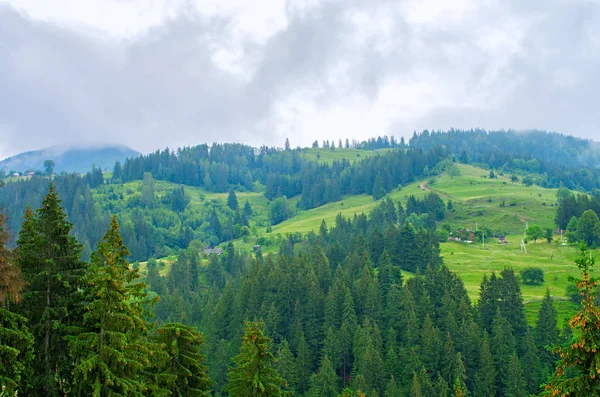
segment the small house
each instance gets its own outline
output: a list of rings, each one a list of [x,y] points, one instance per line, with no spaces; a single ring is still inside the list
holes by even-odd
[[[470,244],[471,243],[473,243],[474,239],[474,233],[475,232],[471,231],[469,232],[469,236],[466,242]]]
[[[204,253],[208,255],[212,254],[221,255],[223,251],[219,248],[206,248],[204,251]]]
[[[499,234],[498,237],[498,244],[507,244],[508,242],[506,240],[506,236],[503,234]]]
[[[259,252],[261,248],[261,245],[254,245],[253,248],[253,252]]]

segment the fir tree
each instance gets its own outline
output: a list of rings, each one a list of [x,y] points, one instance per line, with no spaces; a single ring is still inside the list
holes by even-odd
[[[515,352],[514,354],[513,352],[508,369],[508,377],[507,384],[505,392],[505,396],[510,397],[527,397],[526,386],[525,382],[523,378],[523,372],[518,358]]]
[[[555,351],[561,356],[553,378],[547,385],[544,395],[551,396],[595,396],[600,395],[600,382],[598,378],[600,371],[600,315],[600,308],[596,305],[594,300],[598,279],[591,276],[590,273],[595,261],[586,247],[582,245],[580,249],[580,254],[575,262],[582,273],[582,279],[571,278],[577,285],[582,297],[580,310],[569,322],[571,328],[578,330],[576,339],[571,345],[559,348]]]
[[[523,346],[522,365],[526,391],[530,394],[534,394],[538,392],[543,382],[540,361],[537,347],[536,347],[533,335],[529,328],[524,340]]]
[[[75,361],[73,375],[78,395],[108,396],[112,395],[135,396],[147,395],[148,386],[143,376],[150,363],[151,350],[147,338],[147,330],[144,305],[147,303],[146,284],[136,281],[139,277],[139,272],[131,268],[126,258],[130,254],[120,235],[116,216],[113,216],[110,228],[99,243],[97,249],[92,255],[86,288],[89,302],[84,317],[84,330],[70,341],[70,352]]]
[[[274,366],[275,358],[271,352],[271,339],[264,335],[264,324],[255,322],[245,322],[245,332],[242,338],[242,344],[239,354],[233,358],[234,367],[230,368],[228,375],[228,383],[226,390],[231,397],[259,397],[282,396],[289,395],[281,388],[286,386],[286,381],[280,376]]]
[[[338,386],[339,380],[328,356],[325,356],[317,373],[312,376],[310,389],[308,394],[312,397],[336,397],[338,394]]]
[[[535,342],[539,351],[540,361],[545,371],[548,371],[554,367],[557,357],[552,353],[551,348],[558,342],[559,334],[557,326],[557,312],[553,305],[552,297],[550,295],[549,290],[547,290],[541,307],[538,313],[538,317],[536,325],[535,336]]]
[[[170,323],[162,326],[155,331],[152,340],[161,346],[168,358],[159,369],[160,377],[162,381],[161,388],[168,390],[171,396],[177,397],[190,396],[209,396],[212,384],[206,373],[207,369],[201,349],[204,343],[203,335],[194,328],[180,323]]]
[[[399,390],[393,376],[392,375],[386,386],[385,390],[384,397],[399,397]]]
[[[7,244],[9,235],[6,229],[6,217],[0,209],[0,389],[0,395],[12,396],[25,393],[28,378],[31,377],[33,356],[33,337],[27,326],[27,319],[11,311],[9,306],[20,302],[22,290],[25,284],[19,267],[15,264],[12,252],[7,248]]]
[[[309,345],[306,340],[304,333],[300,331],[297,344],[296,361],[296,371],[298,382],[297,392],[305,392],[309,385],[311,375],[313,371],[312,364],[312,353]]]
[[[31,332],[34,336],[36,359],[34,363],[34,394],[52,396],[66,393],[69,389],[73,362],[69,354],[66,339],[74,334],[83,322],[84,287],[83,282],[86,266],[80,259],[82,247],[71,234],[72,226],[67,220],[54,186],[50,184],[48,193],[43,200],[41,208],[34,213],[28,208],[25,213],[24,220],[17,242],[17,261],[28,284],[23,293],[23,300],[20,311],[29,320]]]
[[[500,313],[499,308],[492,325],[492,333],[490,345],[493,359],[496,369],[497,376],[496,379],[496,392],[498,396],[504,393],[509,380],[509,366],[512,355],[515,351],[515,342],[509,322]]]
[[[482,341],[481,352],[475,383],[475,395],[480,396],[495,396],[495,384],[496,372],[491,354],[487,332],[484,331],[484,336]]]
[[[227,201],[227,205],[231,210],[235,211],[237,210],[239,206],[237,197],[234,190],[230,188],[228,195]]]
[[[294,392],[297,381],[295,359],[293,354],[289,347],[287,340],[283,340],[277,350],[276,363],[276,368],[281,377],[287,381],[288,385],[285,389],[287,391]]]

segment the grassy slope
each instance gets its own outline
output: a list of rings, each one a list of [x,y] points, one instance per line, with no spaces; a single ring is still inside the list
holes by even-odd
[[[528,244],[526,254],[521,252],[518,245],[526,223],[552,228],[555,210],[556,190],[534,186],[526,187],[520,183],[512,183],[507,176],[500,176],[496,179],[488,179],[488,171],[470,166],[460,165],[460,175],[453,177],[444,175],[413,183],[388,194],[393,199],[405,203],[411,194],[421,198],[428,192],[420,188],[422,183],[429,189],[439,194],[445,201],[452,200],[455,208],[448,216],[447,222],[457,226],[472,228],[476,225],[508,233],[509,245],[498,245],[495,239],[490,239],[484,250],[479,244],[441,243],[441,249],[445,263],[462,278],[471,297],[476,301],[479,291],[479,286],[484,275],[510,267],[517,271],[529,266],[544,268],[546,283],[541,286],[522,286],[523,295],[527,305],[529,321],[533,321],[541,300],[547,287],[553,296],[563,299],[569,273],[577,274],[573,260],[576,255],[576,249],[569,246],[561,246],[540,241]],[[263,253],[276,252],[278,248],[277,239],[287,233],[317,231],[323,219],[331,226],[339,212],[348,217],[358,213],[368,213],[379,204],[371,196],[363,195],[345,197],[340,201],[307,211],[299,211],[296,216],[272,228],[271,234],[266,232],[266,220],[268,216],[268,200],[259,192],[237,192],[237,197],[241,205],[248,199],[257,215],[250,224],[256,226],[257,236],[265,236],[274,241],[270,246],[263,246]],[[191,198],[191,205],[198,206],[209,200],[227,201],[227,193],[212,193],[196,187],[184,187]],[[321,149],[321,161],[329,162],[354,153],[351,149],[331,151]],[[562,318],[570,316],[576,306],[565,300],[556,300],[556,306]],[[235,241],[236,248],[249,251],[256,240],[256,236],[244,240]],[[158,195],[175,185],[158,180],[156,184]],[[165,274],[174,258],[164,258],[165,266],[160,272]],[[140,182],[131,182],[129,187],[136,191]],[[305,156],[316,156],[316,150],[309,150]],[[290,203],[294,204],[299,198],[290,198]],[[141,270],[145,271],[145,264],[141,263]],[[360,151],[361,157],[365,157],[364,151]],[[375,155],[376,150],[368,154]],[[499,206],[504,200],[505,206]]]
[[[530,266],[539,267],[545,270],[545,284],[540,286],[522,286],[524,298],[527,304],[529,321],[533,321],[547,287],[557,299],[564,299],[569,274],[576,275],[577,271],[573,261],[577,253],[574,247],[541,241],[527,244],[527,253],[521,253],[519,243],[526,224],[552,228],[555,211],[556,190],[542,188],[538,186],[526,187],[520,183],[511,183],[507,175],[490,180],[487,171],[476,167],[460,165],[460,176],[452,177],[445,175],[414,183],[392,192],[388,196],[404,203],[411,194],[420,197],[428,193],[419,187],[425,182],[426,187],[439,194],[445,201],[452,200],[456,210],[448,215],[447,222],[457,226],[473,228],[477,226],[508,233],[508,245],[498,245],[496,239],[491,238],[485,248],[478,244],[471,245],[450,242],[441,244],[441,250],[446,264],[462,278],[472,299],[476,300],[479,293],[479,286],[484,275],[494,271],[498,272],[507,267],[517,271]],[[379,204],[370,196],[360,195],[345,198],[341,201],[300,213],[295,217],[273,227],[272,235],[317,230],[323,218],[331,227],[338,213],[349,217],[355,213],[368,212]],[[576,306],[565,300],[557,300],[556,305],[562,320],[572,314]],[[504,200],[505,206],[499,206]],[[243,244],[239,245],[243,248],[248,248]]]
[[[318,161],[330,164],[337,160],[347,159],[351,162],[357,161],[372,156],[386,153],[392,149],[365,150],[353,149],[337,148],[333,151],[330,149],[322,149],[324,148],[314,149],[310,148],[308,149],[304,149],[302,154],[304,158],[314,161]]]

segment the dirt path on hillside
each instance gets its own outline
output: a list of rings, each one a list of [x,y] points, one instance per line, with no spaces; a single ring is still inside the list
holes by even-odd
[[[443,197],[449,200],[456,200],[453,198],[449,195],[443,192],[436,190],[434,190],[428,187],[425,182],[421,182],[419,186],[421,190],[426,191],[430,191],[435,193],[441,197]]]

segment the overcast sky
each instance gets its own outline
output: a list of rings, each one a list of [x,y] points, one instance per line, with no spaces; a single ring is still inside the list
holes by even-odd
[[[414,130],[482,127],[487,128],[543,129],[600,139],[600,5],[598,1],[568,0],[459,0],[77,0],[0,0],[0,157],[59,144],[122,143],[144,152],[214,141],[231,141],[282,146],[288,136],[293,146],[310,144],[314,139],[365,138],[378,135],[410,136]]]

